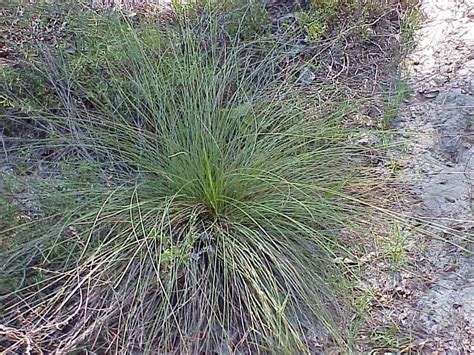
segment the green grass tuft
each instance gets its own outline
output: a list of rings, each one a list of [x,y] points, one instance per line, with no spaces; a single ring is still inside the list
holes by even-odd
[[[189,28],[181,28],[173,34],[155,31],[152,46],[142,38],[144,32],[123,19],[110,26],[111,45],[103,44],[97,65],[86,82],[81,80],[84,61],[67,52],[43,52],[42,65],[36,73],[49,83],[58,103],[35,110],[35,121],[45,137],[33,143],[40,150],[53,150],[70,172],[78,172],[77,178],[64,185],[53,179],[36,188],[42,207],[55,222],[50,229],[16,249],[17,261],[28,259],[25,270],[41,270],[41,276],[12,291],[6,303],[4,323],[14,328],[23,319],[29,319],[28,330],[43,351],[66,352],[86,346],[95,351],[118,352],[149,351],[185,353],[240,352],[307,353],[311,345],[306,336],[313,326],[325,328],[339,345],[345,348],[344,329],[336,323],[343,317],[336,298],[339,273],[332,260],[339,230],[357,225],[364,212],[354,182],[358,170],[357,161],[363,151],[346,143],[350,134],[339,125],[349,109],[341,103],[319,109],[308,107],[301,92],[292,85],[264,80],[259,76],[272,61],[268,57],[258,65],[242,63],[240,49],[203,45]],[[0,273],[9,273],[9,263],[3,264]],[[7,118],[19,121],[22,116]]]

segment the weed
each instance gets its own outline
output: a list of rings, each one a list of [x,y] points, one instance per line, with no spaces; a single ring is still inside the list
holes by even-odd
[[[369,290],[365,290],[358,295],[357,296],[354,300],[354,305],[358,312],[364,314],[369,310],[371,306],[371,302],[374,300],[373,291]]]
[[[194,12],[198,13],[207,12],[214,20],[217,19],[224,33],[233,40],[238,39],[247,42],[254,40],[258,37],[266,36],[270,30],[270,17],[263,2],[252,0],[226,0],[222,1],[208,0],[198,0],[193,3]],[[189,9],[182,10],[189,13]],[[201,13],[198,17],[204,17]]]
[[[389,236],[389,240],[383,242],[382,245],[384,248],[386,255],[390,258],[393,268],[397,270],[404,266],[406,262],[407,258],[406,253],[406,238],[403,234],[402,228],[399,223],[394,223],[392,230]]]
[[[319,40],[321,36],[327,29],[327,23],[326,21],[320,12],[310,12],[300,11],[296,13],[297,19],[301,26],[304,30],[309,40],[315,42]]]
[[[267,34],[270,29],[270,18],[268,12],[267,12],[263,3],[259,1],[238,1],[232,0],[234,9],[229,12],[231,18],[229,27],[227,26],[231,38],[238,36],[245,41],[249,41],[263,35]]]
[[[400,333],[400,329],[395,325],[391,325],[383,328],[377,329],[371,333],[370,338],[378,349],[382,349],[386,351],[393,351],[397,352],[402,350],[406,348],[411,342],[409,339],[401,338]]]
[[[379,127],[381,130],[383,143],[388,145],[391,140],[391,128],[393,121],[397,116],[399,112],[400,108],[403,103],[412,93],[406,81],[398,80],[393,82],[387,95],[387,99],[385,102],[385,106],[380,121]]]
[[[405,11],[402,19],[402,23],[400,32],[401,34],[402,42],[407,50],[413,46],[415,30],[418,28],[421,18],[420,17],[420,11],[417,6],[418,0],[412,0],[406,11]]]
[[[331,22],[338,21],[338,17],[342,16],[346,13],[349,14],[355,2],[352,0],[310,0],[305,2],[301,8],[301,10],[296,12],[296,17],[300,25],[303,29],[308,39],[314,43],[316,43],[321,39],[322,35],[326,33],[331,26]]]

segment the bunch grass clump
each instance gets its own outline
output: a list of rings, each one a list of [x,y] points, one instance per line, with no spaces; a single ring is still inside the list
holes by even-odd
[[[40,109],[29,116],[43,132],[31,147],[52,152],[54,157],[87,169],[88,178],[80,183],[64,186],[51,181],[36,190],[45,212],[55,210],[50,229],[38,235],[31,229],[31,240],[8,254],[16,253],[14,268],[23,268],[25,273],[41,272],[41,278],[8,293],[2,318],[5,328],[27,334],[32,347],[59,353],[85,348],[108,353],[156,352],[163,353],[308,353],[313,340],[308,337],[313,327],[327,331],[341,347],[347,346],[339,323],[343,315],[336,297],[339,273],[333,262],[339,230],[355,226],[363,213],[356,187],[359,149],[347,143],[348,133],[340,124],[350,108],[340,103],[316,109],[307,103],[296,85],[260,78],[272,58],[268,57],[257,64],[244,60],[239,49],[205,43],[185,24],[171,32],[156,32],[152,44],[144,45],[139,30],[123,19],[113,30],[114,46],[105,45],[100,68],[92,74],[102,83],[96,93],[76,79],[76,67],[70,64],[67,53],[42,54],[43,65],[36,70],[50,83],[57,105]],[[11,272],[11,257],[2,265],[1,273]],[[27,344],[7,339],[5,343],[11,348]],[[114,60],[118,45],[121,60]],[[22,120],[21,115],[9,119]]]

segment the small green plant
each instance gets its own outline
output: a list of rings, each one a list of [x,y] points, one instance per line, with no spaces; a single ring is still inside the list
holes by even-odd
[[[0,195],[0,215],[2,216],[2,220],[0,222],[0,230],[4,231],[11,228],[15,226],[19,223],[20,217],[20,213],[19,209],[13,202],[11,197]],[[3,250],[7,249],[6,244],[10,242],[5,235],[0,238]]]
[[[340,14],[342,9],[349,10],[353,4],[353,0],[309,0],[306,7],[302,8],[300,11],[296,12],[296,18],[310,41],[315,42],[319,41],[324,33],[328,30],[331,21],[335,21]]]
[[[30,113],[42,106],[38,103],[47,100],[52,100],[49,95],[47,82],[46,82],[38,75],[30,71],[26,71],[22,68],[15,69],[10,66],[0,66],[0,113],[2,113],[9,109],[15,109],[26,113]],[[15,93],[15,98],[11,97],[8,93]],[[34,91],[35,96],[31,95]]]
[[[354,306],[357,310],[359,314],[360,313],[364,314],[370,309],[371,303],[374,299],[373,291],[369,290],[365,290],[355,297],[354,302]]]
[[[360,3],[353,0],[307,0],[308,5],[310,10],[323,11],[327,18],[329,19],[334,16],[341,11],[348,10],[354,6],[354,5]]]
[[[232,0],[234,4],[235,9],[230,11],[231,19],[231,23],[229,27],[229,34],[233,37],[238,36],[245,41],[249,41],[258,37],[256,36],[262,36],[268,33],[270,29],[270,17],[262,1],[243,0],[238,1]]]
[[[388,351],[399,352],[406,348],[410,343],[410,339],[405,338],[401,336],[401,332],[398,326],[394,325],[391,325],[383,327],[374,330],[370,335],[370,340],[375,344],[376,348],[381,349]]]
[[[326,21],[320,12],[310,12],[300,11],[296,13],[297,19],[300,24],[303,28],[309,40],[315,42],[320,39],[322,34],[326,31],[327,27]]]
[[[390,129],[393,121],[398,114],[403,101],[407,99],[411,94],[410,88],[406,82],[402,80],[396,80],[390,87],[384,109],[380,121],[379,128],[381,129],[382,137],[384,143],[389,144],[392,133]]]
[[[418,8],[416,0],[410,0],[411,4],[409,6],[405,11],[402,19],[401,34],[403,44],[407,51],[409,49],[413,46],[414,36],[415,30],[419,27],[421,13]]]
[[[233,40],[238,39],[246,42],[254,40],[269,33],[270,29],[270,16],[263,2],[254,0],[226,0],[222,1],[210,0],[198,0],[191,3],[195,12],[200,13],[205,12],[218,21],[223,31]],[[183,9],[184,12],[189,12],[189,9]]]
[[[383,242],[382,244],[384,248],[385,252],[390,259],[393,268],[397,270],[404,266],[406,262],[407,258],[406,253],[406,238],[403,234],[402,227],[399,223],[394,223],[393,227],[388,240]]]
[[[315,9],[332,10],[337,6],[340,1],[338,0],[309,0],[308,2],[311,9]]]
[[[5,185],[6,190],[0,194],[0,245],[1,255],[5,257],[0,260],[0,297],[3,297],[13,290],[19,289],[27,283],[32,284],[39,273],[35,271],[27,272],[27,268],[24,261],[16,258],[15,251],[30,243],[36,237],[41,233],[42,227],[40,223],[33,223],[33,217],[23,212],[20,204],[9,191],[14,185],[11,174],[4,174],[2,181]],[[0,318],[4,313],[4,303],[0,301]],[[4,269],[6,260],[11,264],[8,270]],[[17,181],[18,177],[13,179]]]

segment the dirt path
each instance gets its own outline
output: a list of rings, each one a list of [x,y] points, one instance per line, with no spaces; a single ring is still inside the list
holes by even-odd
[[[410,251],[416,263],[413,268],[421,276],[409,308],[405,315],[405,324],[417,340],[417,350],[423,353],[452,354],[463,354],[474,353],[474,259],[466,249],[472,249],[474,226],[473,210],[474,162],[474,0],[422,0],[422,10],[426,17],[415,34],[416,46],[407,59],[406,68],[409,84],[415,93],[398,117],[397,128],[401,133],[398,140],[409,142],[400,154],[404,162],[402,172],[406,180],[415,188],[417,204],[413,207],[412,214],[426,219],[437,226],[430,229],[438,238],[445,238],[445,242],[432,238],[422,238]]]

